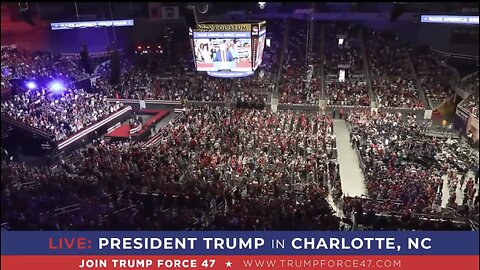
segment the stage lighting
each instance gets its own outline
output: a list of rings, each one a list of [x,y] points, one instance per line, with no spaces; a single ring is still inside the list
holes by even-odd
[[[6,67],[7,68],[2,69],[2,74],[5,76],[7,76],[11,74],[11,72],[10,68]]]
[[[65,88],[64,89],[64,85],[60,82],[56,81],[54,81],[50,83],[49,87],[52,92],[58,93],[63,92]]]
[[[31,81],[29,82],[27,82],[26,85],[28,89],[32,90],[37,88],[37,86],[35,82]]]
[[[260,9],[264,9],[266,5],[266,2],[258,2],[259,7]]]

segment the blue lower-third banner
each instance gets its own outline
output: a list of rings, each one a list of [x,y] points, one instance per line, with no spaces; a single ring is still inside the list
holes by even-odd
[[[477,232],[244,232],[211,231],[207,232],[108,232],[104,231],[88,232],[17,232],[7,231],[2,233],[1,245],[2,251],[2,269],[34,269],[38,270],[75,269],[237,269],[409,269],[460,269],[465,270],[478,269],[479,241]]]

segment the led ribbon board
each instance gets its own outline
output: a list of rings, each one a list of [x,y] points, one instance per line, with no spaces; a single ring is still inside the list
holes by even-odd
[[[459,24],[478,25],[479,23],[479,16],[463,16],[443,15],[421,15],[421,22],[424,23],[433,23],[454,24]]]
[[[66,30],[80,28],[87,28],[110,27],[134,26],[134,22],[133,18],[128,20],[116,20],[98,21],[94,21],[72,22],[63,22],[51,23],[51,30]]]

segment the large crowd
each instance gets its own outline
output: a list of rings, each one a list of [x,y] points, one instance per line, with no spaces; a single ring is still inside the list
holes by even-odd
[[[380,33],[373,30],[365,31],[365,35],[364,39],[367,53],[370,73],[372,84],[372,89],[377,96],[379,106],[386,107],[419,108],[423,107],[415,81],[413,76],[414,72],[411,68],[408,61],[408,52],[400,38],[391,33],[386,32]]]
[[[80,90],[72,90],[59,94],[51,93],[46,89],[27,90],[27,91],[15,95],[9,99],[2,101],[1,106],[1,113],[27,125],[44,131],[53,136],[57,142],[65,139],[70,135],[98,121],[121,108],[121,103],[114,104],[107,101],[105,96],[98,94],[90,94]]]
[[[42,52],[34,53],[17,48],[2,47],[2,93],[1,114],[30,126],[44,131],[51,135],[56,141],[62,141],[72,134],[96,122],[109,114],[114,112],[120,108],[122,104],[112,104],[106,101],[106,95],[88,93],[80,89],[75,89],[74,82],[85,77],[86,73],[73,61],[69,59],[62,61],[60,56]],[[9,81],[13,79],[17,79],[34,82],[33,87],[29,87],[24,83],[16,84],[13,90]],[[53,89],[49,82],[58,82],[58,89]]]
[[[436,104],[441,103],[453,94],[453,90],[450,82],[453,78],[452,71],[445,66],[441,64],[434,54],[427,48],[422,47],[411,51],[412,60],[415,67],[415,69],[420,85],[425,93],[427,98],[433,103],[433,107]]]
[[[15,78],[33,79],[46,78],[52,78],[73,81],[83,78],[87,75],[81,67],[75,61],[67,60],[62,60],[60,55],[47,52],[32,52],[16,47],[2,47],[1,52],[1,58],[2,80],[2,87],[7,85],[7,80]]]
[[[307,53],[309,53],[307,46],[307,41],[310,35],[307,31],[307,26],[310,21],[300,20],[289,20],[289,29],[287,42],[284,47],[284,60],[282,64],[282,71],[279,86],[279,103],[294,103],[296,104],[309,103],[313,104],[314,100],[313,93],[320,90],[313,87],[320,87],[315,81],[313,86],[312,84],[309,90],[307,88],[306,78],[307,70]]]
[[[420,96],[414,76],[416,72],[421,87],[430,101],[441,102],[451,94],[450,82],[451,74],[449,69],[439,64],[439,60],[428,50],[412,50],[411,54],[415,70],[409,66],[408,55],[410,46],[391,33],[380,33],[367,29],[360,30],[361,26],[347,23],[323,23],[316,21],[272,19],[268,21],[269,37],[271,46],[265,50],[263,64],[252,78],[243,78],[226,80],[197,74],[193,63],[190,45],[187,35],[175,35],[170,37],[164,54],[136,55],[143,60],[130,62],[123,58],[121,84],[113,86],[108,83],[109,72],[108,61],[100,65],[94,73],[100,77],[96,80],[96,86],[108,96],[122,98],[216,101],[224,101],[230,99],[265,102],[278,83],[279,103],[317,104],[321,96],[321,90],[325,88],[327,105],[355,105],[368,106],[371,102],[366,82],[361,40],[363,38],[373,93],[381,107],[423,108],[424,104]],[[71,80],[78,80],[87,76],[76,59],[63,59],[58,55],[47,53],[32,53],[16,48],[2,49],[2,90],[8,86],[8,79],[15,77],[45,76],[52,78]],[[339,69],[345,69],[345,81],[339,82]],[[311,68],[314,74],[307,83],[307,73]],[[289,23],[289,32],[285,32],[285,23]],[[287,42],[283,45],[284,33],[288,36]],[[283,63],[280,63],[282,51],[284,52]],[[235,87],[231,85],[241,85],[241,90]]]
[[[325,91],[327,96],[327,105],[370,106],[370,99],[366,83],[364,64],[364,60],[361,52],[361,48],[359,26],[342,23],[331,24],[325,25],[324,67],[326,79]],[[340,81],[340,70],[345,70],[345,78]],[[341,38],[344,42],[338,42]]]
[[[187,110],[183,116],[163,131],[157,145],[145,148],[136,143],[108,144],[101,142],[77,154],[72,160],[55,169],[28,168],[20,164],[2,162],[2,223],[8,222],[10,229],[239,229],[252,230],[279,229],[334,230],[338,228],[339,223],[326,199],[329,192],[338,199],[342,197],[332,120],[327,116],[288,112],[278,113],[256,110],[236,110],[221,108],[205,108],[198,110]],[[61,213],[60,209],[68,209]]]
[[[318,104],[324,87],[328,105],[370,106],[367,79],[371,78],[373,92],[382,107],[424,108],[419,89],[425,91],[427,100],[441,102],[451,95],[451,73],[429,50],[410,50],[394,35],[369,30],[361,31],[359,26],[344,23],[326,24],[315,22],[290,20],[286,34],[286,20],[272,20],[267,23],[272,45],[265,52],[259,71],[253,77],[233,79],[217,78],[195,73],[188,38],[169,48],[170,57],[140,56],[133,60],[122,56],[120,83],[113,86],[110,81],[110,65],[107,57],[96,63],[93,82],[94,94],[75,88],[73,83],[87,76],[76,59],[65,59],[50,53],[31,53],[18,48],[2,48],[2,97],[1,114],[50,134],[59,142],[121,108],[123,104],[107,102],[107,98],[180,100],[236,102],[238,108],[205,107],[198,109],[185,109],[181,116],[161,130],[157,143],[146,147],[136,142],[112,143],[100,140],[74,153],[71,159],[54,168],[31,167],[2,157],[1,221],[11,229],[82,230],[86,229],[133,230],[337,230],[341,220],[335,215],[328,198],[341,205],[344,216],[356,213],[361,221],[378,229],[397,228],[398,220],[392,216],[386,220],[377,213],[400,213],[405,229],[432,228],[412,222],[412,215],[439,213],[436,207],[445,183],[455,191],[458,185],[452,171],[459,171],[466,177],[461,216],[478,220],[478,193],[473,179],[466,176],[470,172],[477,173],[475,180],[478,184],[478,159],[458,154],[449,140],[424,135],[424,128],[414,116],[382,112],[349,112],[346,119],[351,129],[351,146],[358,150],[370,198],[343,198],[332,118],[323,114],[286,111],[274,112],[261,109],[278,84],[279,103],[302,104]],[[9,81],[16,78],[41,81],[60,80],[65,82],[65,91],[57,92],[42,84],[33,89],[17,86],[14,92]],[[459,105],[478,116],[478,95],[471,95]],[[478,91],[478,73],[461,86],[468,91]],[[452,191],[449,206],[460,207],[455,202],[456,193]],[[364,42],[367,59],[363,59],[361,38]],[[344,80],[339,80],[340,69],[346,71]],[[408,60],[412,55],[413,71]],[[366,77],[365,62],[370,75]],[[421,89],[417,87],[415,73]]]
[[[450,171],[457,171],[461,174],[466,176],[468,172],[477,173],[476,180],[478,184],[478,156],[459,153],[460,146],[451,147],[451,139],[445,138],[428,137],[424,133],[424,127],[416,120],[414,115],[403,115],[399,113],[373,112],[351,112],[348,117],[348,121],[352,128],[351,139],[352,144],[357,148],[362,162],[368,192],[372,200],[371,207],[378,211],[385,212],[396,212],[401,213],[405,211],[414,214],[430,214],[436,210],[431,208],[436,202],[443,188],[445,175]],[[464,215],[471,217],[478,215],[478,193],[476,198],[471,195],[465,204],[471,206],[470,210]],[[475,194],[475,190],[470,194]]]
[[[281,37],[285,25],[282,20],[272,20],[268,22],[271,42],[271,46],[265,49],[262,63],[256,75],[248,78],[228,79],[212,77],[194,72],[194,64],[191,58],[190,43],[188,39],[180,39],[171,49],[175,57],[161,57],[157,54],[137,56],[136,65],[129,64],[126,60],[122,62],[121,84],[112,86],[108,83],[110,72],[108,61],[96,71],[100,77],[95,83],[97,88],[112,97],[121,98],[150,99],[176,100],[215,101],[259,102],[265,103],[273,89],[276,79],[279,66],[278,62],[282,44]],[[153,63],[157,63],[156,67],[152,67]]]

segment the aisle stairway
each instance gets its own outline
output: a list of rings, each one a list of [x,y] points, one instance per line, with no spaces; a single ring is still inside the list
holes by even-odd
[[[409,52],[407,48],[405,48],[405,52],[407,56],[408,63],[412,73],[412,75],[415,81],[416,88],[419,93],[423,103],[425,107],[425,109],[432,109],[432,104],[431,104],[429,99],[427,99],[426,95],[422,87],[421,86],[416,73],[414,65]]]
[[[278,100],[278,90],[279,84],[282,74],[282,67],[284,62],[285,56],[286,47],[288,43],[289,34],[290,28],[290,22],[287,18],[285,21],[285,29],[282,43],[281,52],[281,53],[278,60],[279,64],[278,66],[279,66],[276,76],[275,84],[274,86],[274,90],[272,91],[272,95],[271,100],[273,101],[274,99]]]
[[[360,51],[364,61],[363,60],[365,78],[367,85],[368,94],[371,102],[371,107],[376,108],[377,106],[377,100],[375,94],[372,89],[372,85],[371,78],[368,66],[368,62],[367,57],[366,48],[364,40],[364,29],[360,27],[359,35],[360,47]]]

